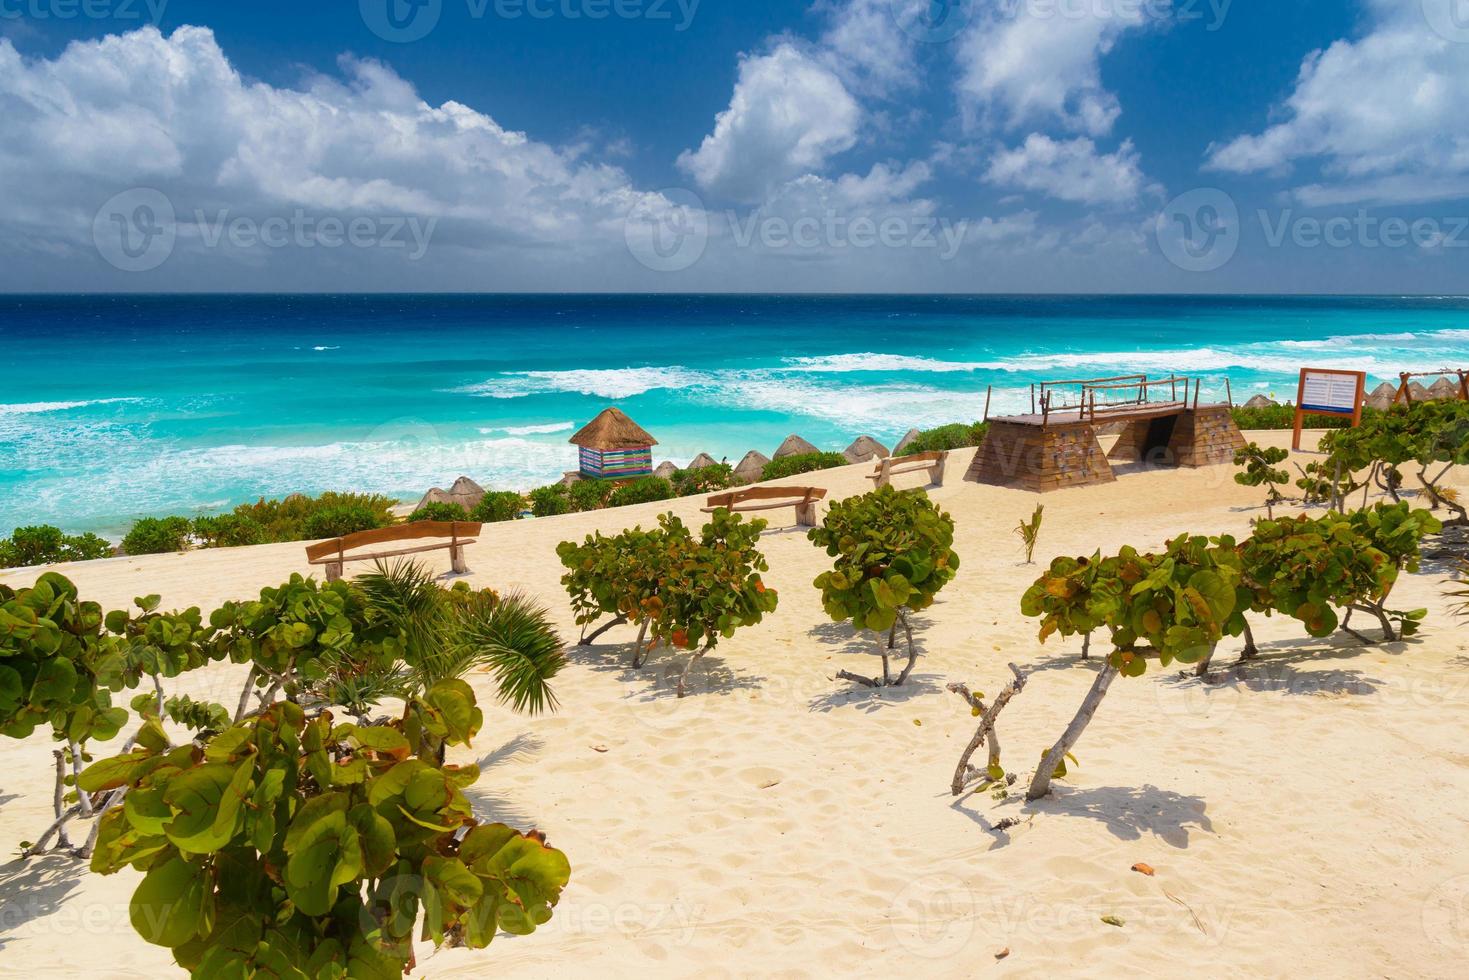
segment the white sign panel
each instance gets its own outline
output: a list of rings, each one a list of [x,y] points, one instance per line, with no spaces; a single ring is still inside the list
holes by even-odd
[[[1302,387],[1301,408],[1307,412],[1315,411],[1351,414],[1357,409],[1358,381],[1356,377],[1341,374],[1321,373],[1306,371]]]

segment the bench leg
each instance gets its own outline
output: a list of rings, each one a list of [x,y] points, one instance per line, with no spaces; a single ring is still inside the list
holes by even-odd
[[[797,505],[795,509],[796,513],[797,525],[805,527],[814,527],[818,525],[817,512],[817,503],[813,502]]]
[[[340,580],[343,575],[343,563],[334,562],[326,564],[325,569],[327,582],[335,582]]]
[[[463,547],[450,548],[451,562],[451,566],[454,573],[462,575],[469,573],[469,569],[465,560]]]
[[[943,486],[946,466],[946,459],[941,459],[936,461],[931,471],[931,475],[932,483],[937,486]]]

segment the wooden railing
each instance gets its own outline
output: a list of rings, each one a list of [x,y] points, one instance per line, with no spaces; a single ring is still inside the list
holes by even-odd
[[[1171,375],[1166,378],[1150,380],[1146,375],[1133,375],[1124,377],[1042,383],[1032,386],[1033,414],[1041,415],[1043,425],[1048,424],[1052,415],[1074,413],[1079,421],[1096,422],[1138,413],[1143,408],[1160,412],[1188,410],[1191,401],[1193,409],[1198,409],[1201,399],[1202,379]],[[1056,388],[1075,387],[1079,389],[1079,402],[1075,404],[1056,403]],[[1229,404],[1233,406],[1231,382],[1226,378],[1225,383]],[[1108,396],[1122,392],[1133,392],[1132,397],[1120,398]]]

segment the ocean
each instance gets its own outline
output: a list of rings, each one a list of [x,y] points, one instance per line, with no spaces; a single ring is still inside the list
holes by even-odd
[[[866,433],[890,445],[910,428],[979,419],[991,385],[994,414],[1026,408],[1031,381],[1128,373],[1202,376],[1205,395],[1222,397],[1227,377],[1238,402],[1258,393],[1289,400],[1303,365],[1366,370],[1374,385],[1403,371],[1469,366],[1469,298],[852,296],[251,295],[247,296],[0,296],[0,336],[8,361],[0,376],[0,534],[37,522],[117,537],[140,515],[216,513],[254,498],[336,489],[384,492],[410,500],[463,474],[493,488],[530,489],[576,467],[570,435],[608,404],[617,404],[659,440],[654,459],[685,463],[700,451],[736,463],[751,448],[769,455],[792,432],[833,451]]]

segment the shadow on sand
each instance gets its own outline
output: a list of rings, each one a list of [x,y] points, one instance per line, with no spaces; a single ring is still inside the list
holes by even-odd
[[[861,676],[880,677],[882,673],[881,654],[886,638],[879,639],[875,633],[856,631],[850,623],[825,622],[808,630],[808,636],[834,648],[831,672],[835,690],[812,699],[808,704],[809,710],[825,712],[838,708],[850,708],[867,713],[902,704],[922,696],[943,691],[941,675],[922,672],[920,668],[925,652],[923,633],[929,622],[921,616],[910,616],[918,658],[913,672],[902,687],[870,688],[835,676],[837,670],[844,669]],[[900,630],[896,648],[889,652],[891,676],[897,678],[907,661],[906,641]],[[844,660],[837,658],[862,658]]]
[[[88,872],[86,863],[64,855],[45,855],[23,862],[17,860],[0,867],[0,895],[4,896],[0,909],[0,950],[26,932],[27,926],[58,911],[77,889]]]

